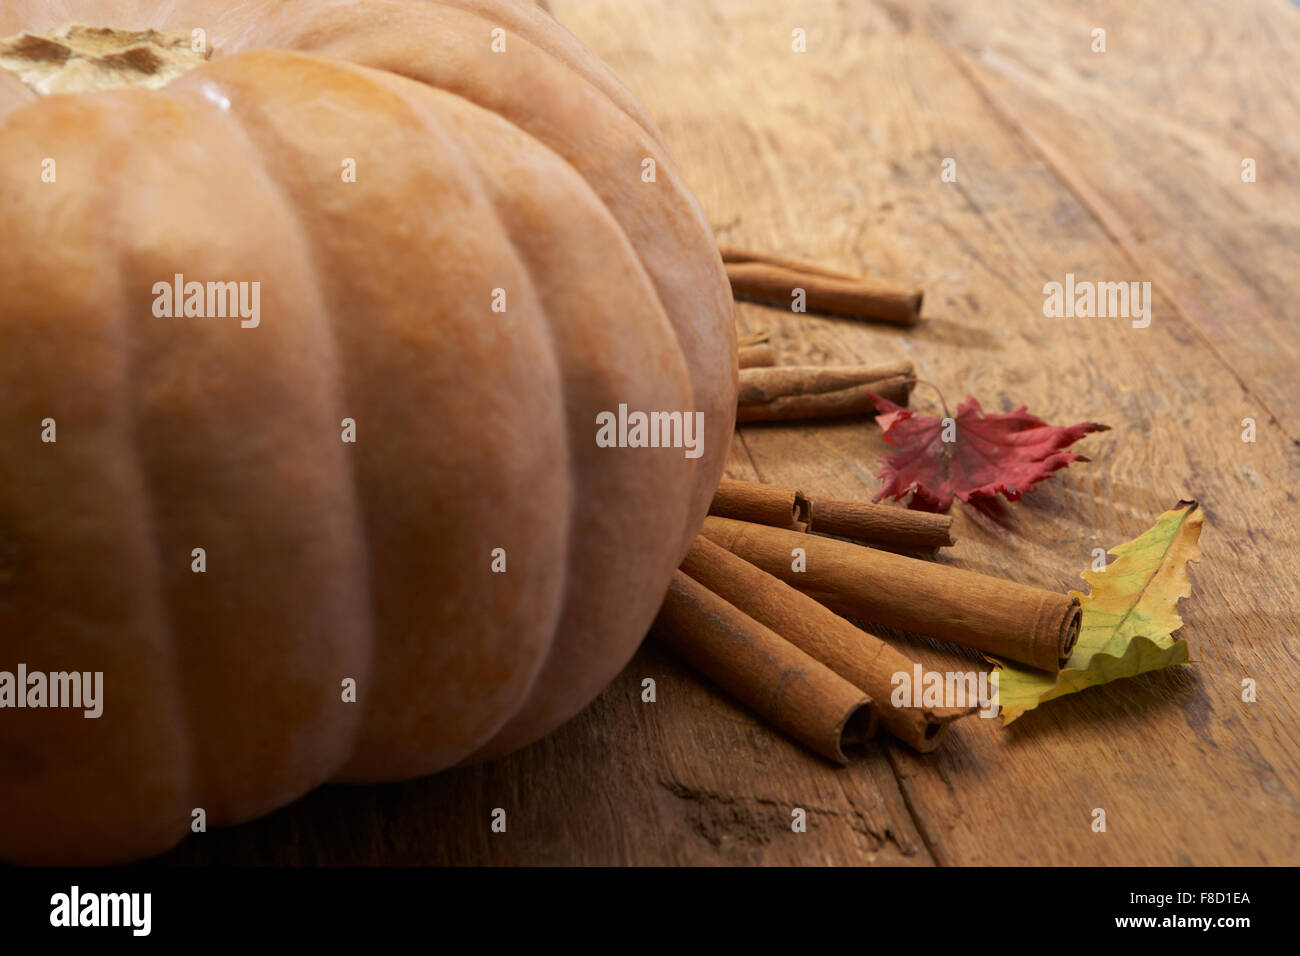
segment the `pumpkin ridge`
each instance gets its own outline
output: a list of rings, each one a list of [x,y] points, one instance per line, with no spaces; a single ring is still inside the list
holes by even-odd
[[[364,47],[364,34],[353,31],[341,37],[326,37],[308,49],[301,34],[294,37],[293,53],[318,57],[414,82],[422,86],[462,100],[496,116],[554,153],[576,170],[596,194],[630,242],[649,279],[660,306],[672,326],[691,375],[693,401],[713,373],[696,358],[699,349],[689,347],[683,335],[699,335],[701,329],[688,320],[689,306],[675,290],[680,283],[676,269],[669,271],[661,264],[653,269],[644,254],[645,241],[633,238],[624,221],[640,221],[647,207],[642,202],[623,200],[606,189],[606,175],[599,163],[580,163],[539,133],[514,117],[510,95],[491,96],[477,87],[448,88],[430,74],[420,75],[418,64],[409,70],[393,65],[394,54],[378,55]],[[661,142],[656,131],[647,132],[639,121],[597,84],[578,74],[585,88],[613,107],[614,115],[632,125],[626,135],[646,137],[639,145],[642,155],[654,157],[659,177],[658,188],[671,192],[673,204],[690,210],[692,218],[710,239],[708,253],[714,258],[715,289],[725,290],[721,303],[732,320],[723,324],[722,334],[730,340],[730,352],[735,351],[734,306],[710,226],[698,199],[684,183],[667,147]],[[572,74],[573,65],[524,36],[523,41],[547,63]],[[469,20],[492,26],[480,11],[467,9],[459,3],[441,0],[436,4]],[[730,383],[730,397],[721,402],[707,401],[704,409],[723,413],[735,403],[736,381],[733,373]],[[690,526],[695,522],[688,518],[680,549],[684,556],[697,529]],[[392,0],[375,0],[400,13],[412,12]],[[550,128],[556,117],[544,116],[538,120],[544,130]],[[706,500],[697,508],[700,524],[707,510]],[[525,119],[535,114],[527,110],[519,115]],[[667,308],[671,299],[677,308]]]
[[[460,762],[472,761],[479,750],[490,745],[503,728],[507,727],[527,704],[553,657],[560,635],[560,627],[568,607],[573,565],[571,558],[576,539],[575,524],[579,514],[577,504],[582,497],[574,490],[580,479],[579,470],[575,468],[574,431],[568,414],[570,390],[554,324],[547,321],[545,329],[551,360],[558,372],[559,405],[567,411],[562,415],[566,486],[564,537],[562,575],[555,588],[558,598],[546,630],[548,637],[544,650],[535,657],[532,674],[520,689],[517,706],[502,716],[496,725]],[[537,147],[573,168],[565,159],[505,117],[453,92],[389,70],[381,70],[348,61],[337,61],[345,68],[365,77],[404,101],[424,128],[457,151],[472,178],[473,188],[492,212],[495,223],[505,237],[512,257],[519,265],[534,299],[541,303],[543,314],[550,314],[530,260],[521,252],[510,223],[502,216],[490,190],[485,185],[480,164],[453,129],[408,99],[400,85],[412,82],[425,94],[452,97],[509,125]],[[590,190],[590,185],[575,169],[575,173]]]
[[[511,725],[530,702],[541,678],[545,675],[561,639],[561,628],[572,602],[570,594],[574,563],[572,556],[577,538],[576,527],[582,495],[578,492],[585,480],[576,465],[574,442],[576,438],[569,413],[571,390],[554,324],[546,323],[546,334],[552,360],[559,372],[560,405],[565,411],[563,417],[567,503],[564,537],[563,575],[557,586],[559,598],[547,629],[549,636],[545,652],[536,656],[534,672],[521,692],[515,709],[503,716],[495,728],[474,747],[461,763],[472,762],[480,751],[491,746],[501,732]],[[444,130],[443,134],[466,159],[476,190],[484,197],[507,241],[512,256],[520,265],[534,296],[542,305],[544,313],[549,314],[541,285],[535,280],[532,261],[521,252],[510,222],[502,216],[493,196],[484,183],[482,169],[457,138]],[[570,167],[567,161],[521,128],[518,132]],[[509,119],[493,112],[492,115],[518,129]],[[476,109],[487,110],[465,98],[461,98]],[[575,170],[576,174],[590,190],[590,184]],[[421,83],[422,88],[448,92]],[[427,125],[431,118],[422,114],[421,119]]]
[[[121,344],[126,333],[117,304],[127,286],[111,269],[115,258],[93,230],[65,230],[68,223],[92,222],[99,229],[114,217],[113,191],[97,177],[122,172],[131,152],[119,146],[127,136],[112,115],[77,108],[62,113],[76,120],[75,130],[52,115],[22,114],[2,134],[21,146],[33,136],[54,150],[77,140],[89,130],[103,130],[119,149],[106,149],[91,136],[91,146],[70,165],[76,170],[88,152],[97,159],[89,188],[55,198],[45,190],[24,190],[27,177],[14,178],[13,153],[0,164],[0,206],[12,217],[14,255],[0,269],[0,349],[12,348],[18,387],[11,396],[40,394],[62,426],[67,415],[74,437],[48,468],[10,457],[15,484],[4,488],[4,511],[13,506],[20,541],[32,546],[32,563],[19,566],[32,575],[0,614],[5,626],[16,619],[21,627],[0,629],[0,647],[21,654],[74,651],[73,669],[104,672],[107,701],[99,721],[77,722],[80,745],[46,751],[41,760],[13,775],[0,773],[0,855],[14,863],[110,863],[166,849],[180,837],[178,777],[170,768],[190,758],[189,738],[167,726],[155,741],[149,729],[176,712],[175,685],[168,682],[169,645],[150,585],[156,577],[156,549],[144,532],[141,470],[129,455],[130,424],[119,399],[130,385]],[[9,497],[35,478],[39,490],[70,510],[65,519],[47,527],[54,539],[36,533],[22,497]],[[0,750],[7,754],[22,724],[0,720]],[[43,243],[63,241],[60,258],[44,270]],[[33,393],[22,369],[42,369],[46,386]],[[63,283],[32,301],[33,283]],[[39,722],[24,745],[50,741]],[[106,630],[95,611],[106,612],[120,629]],[[85,815],[85,794],[92,793],[98,810]],[[113,581],[116,570],[126,569],[129,579]],[[12,335],[19,326],[29,328],[28,336]]]
[[[554,326],[546,322],[546,338],[552,360],[558,371],[559,405],[567,411],[562,417],[565,455],[566,493],[562,575],[556,586],[558,598],[546,630],[549,636],[544,652],[536,655],[533,671],[525,686],[520,689],[517,706],[508,713],[504,713],[496,726],[470,752],[466,759],[472,759],[479,749],[490,744],[503,729],[509,725],[527,704],[552,659],[560,637],[560,627],[568,607],[573,565],[572,554],[576,539],[576,522],[582,497],[577,491],[581,481],[580,470],[575,467],[574,434],[569,414],[570,389]],[[485,199],[507,239],[512,256],[519,264],[533,294],[546,314],[545,300],[535,279],[531,261],[520,252],[508,224],[502,219],[492,198],[484,186],[478,166],[453,136],[446,136],[467,159],[473,175],[475,187]]]
[[[581,41],[561,23],[539,7],[529,4],[509,5],[493,9],[500,19],[493,21],[488,20],[481,8],[472,8],[462,0],[437,0],[438,5],[467,13],[487,23],[509,27],[508,19],[512,19],[514,24],[525,23],[527,27],[536,28],[537,32],[527,34],[515,27],[514,37],[523,41],[558,65],[575,73],[591,88],[599,93],[622,114],[630,118],[666,153],[667,147],[648,114],[618,77],[600,59],[590,58],[596,69],[578,58]],[[562,52],[568,54],[568,58],[547,41],[553,37],[552,26],[573,44],[572,48]],[[612,95],[609,88],[597,79],[607,80],[611,86],[624,94],[625,103]],[[529,20],[534,16],[542,16],[546,20]]]
[[[537,148],[553,155],[548,147],[498,114],[450,91],[355,62],[289,49],[255,48],[195,69],[179,84],[160,92],[177,95],[195,95],[195,84],[202,88],[211,77],[203,71],[228,68],[238,60],[260,60],[276,68],[289,68],[309,62],[321,70],[342,72],[365,82],[375,90],[395,99],[423,129],[437,136],[441,142],[454,147],[464,167],[478,176],[478,161],[467,153],[451,129],[444,124],[430,125],[429,109],[412,98],[410,94],[448,99],[461,107],[510,126]],[[309,165],[317,159],[301,148],[298,143],[285,137],[260,102],[250,101],[241,106],[237,123],[240,133],[264,150],[266,141],[275,143],[302,164]],[[546,643],[538,648],[531,665],[533,671],[519,687],[519,700],[523,700],[542,673],[555,645],[558,630],[551,625],[545,629]],[[374,574],[372,557],[378,539],[362,505],[361,525],[368,570],[368,594],[374,610]],[[285,161],[279,169],[258,167],[275,186],[278,194],[291,194],[294,163]],[[556,562],[563,575],[551,588],[555,598],[554,618],[557,623],[563,609],[569,570],[566,563]],[[365,736],[369,717],[384,714],[384,704],[367,704],[358,723],[354,741]],[[491,210],[502,236],[509,236],[480,180],[475,180],[475,189],[487,209]],[[517,713],[517,708],[497,718],[490,732],[483,733],[480,744],[486,744]],[[343,762],[331,780],[361,781],[374,778],[349,772],[350,759]],[[339,317],[332,308],[326,307],[331,337],[337,342]],[[557,370],[564,368],[555,355],[553,330],[550,323],[543,323]],[[565,536],[565,556],[571,544],[570,528],[574,511],[571,493],[566,500],[570,517]],[[376,655],[381,651],[378,635],[372,629],[370,645],[372,672]],[[566,435],[566,455],[571,447],[567,417],[561,415]],[[523,260],[511,242],[511,255],[523,265]],[[318,253],[316,242],[308,241],[313,259]],[[300,221],[299,230],[310,237],[311,232]],[[290,201],[294,216],[299,216],[298,206]],[[465,757],[474,751],[476,746],[465,749]],[[323,293],[322,300],[328,304],[331,297]],[[586,180],[575,173],[588,189]],[[321,275],[328,274],[328,269],[322,268]],[[368,620],[377,619],[372,612]]]
[[[153,560],[150,591],[154,594],[162,630],[163,642],[167,648],[167,664],[174,686],[182,690],[174,696],[172,716],[178,723],[178,738],[183,743],[179,790],[184,793],[185,806],[197,806],[195,798],[199,791],[195,753],[191,733],[194,722],[190,695],[184,692],[188,680],[177,643],[177,630],[164,575],[164,553],[156,512],[157,500],[153,493],[156,482],[142,447],[136,369],[137,342],[133,323],[118,320],[118,349],[122,355],[126,400],[123,416],[129,445],[128,457],[139,478],[143,503],[141,511],[147,522],[146,534]],[[116,198],[110,205],[110,217],[118,224],[124,220],[124,205],[131,193],[127,191],[115,191]],[[124,268],[131,249],[127,243],[116,246],[114,275],[121,276],[127,274]],[[126,291],[118,279],[115,314],[121,316],[130,315]],[[129,154],[126,150],[110,150],[119,168],[118,176],[105,177],[108,182],[118,181],[120,170]]]
[[[365,612],[362,616],[367,653],[364,673],[356,676],[364,680],[375,672],[378,649],[375,621],[374,568],[370,525],[359,492],[358,472],[354,456],[344,455],[348,478],[344,484],[349,490],[348,498],[351,510],[350,523],[360,536],[363,559]],[[238,135],[247,155],[253,158],[252,167],[288,213],[288,221],[314,274],[325,274],[319,261],[318,251],[302,218],[300,209],[281,180],[266,168],[262,152],[244,124],[245,111],[217,110],[227,122],[227,126]],[[320,295],[321,310],[325,317],[323,334],[337,374],[329,376],[336,408],[348,408],[351,392],[347,377],[342,374],[336,317],[327,296]],[[296,799],[335,778],[353,759],[369,709],[355,708],[355,714],[347,723],[348,741],[339,750],[339,760],[325,775],[292,799]],[[193,92],[177,88],[168,93],[195,96]],[[199,96],[215,110],[217,105]]]
[[[483,0],[434,0],[433,5],[477,21],[484,25],[483,36],[489,36],[491,27],[507,28],[508,40],[523,42],[561,68],[575,75],[612,105],[618,112],[628,117],[662,148],[666,149],[650,117],[631,92],[601,60],[591,58],[598,70],[582,61],[582,54],[587,53],[580,40],[560,22],[541,9],[527,4],[492,4],[491,16],[483,8]],[[396,0],[369,0],[363,4],[366,10],[378,8],[400,15],[414,13],[406,3]],[[388,72],[455,95],[459,94],[397,69],[382,68],[382,72]],[[569,50],[558,43],[545,42],[554,37],[558,30],[561,39],[572,41]],[[352,64],[365,67],[369,64],[338,57]],[[611,89],[621,92],[626,103],[610,93]],[[357,33],[354,26],[348,38],[355,41]],[[318,10],[333,9],[317,2]],[[312,52],[308,47],[296,47],[302,52]],[[300,43],[304,37],[297,36],[295,42]]]
[[[694,410],[695,390],[681,333],[665,308],[655,281],[649,273],[623,223],[587,176],[562,154],[505,115],[455,92],[389,71],[349,62],[347,68],[371,75],[397,95],[408,98],[403,86],[409,83],[426,95],[449,97],[507,127],[571,172],[575,187],[583,189],[608,226],[625,244],[628,264],[642,277],[642,291],[649,303],[647,309],[658,316],[666,347],[671,351],[680,374],[678,383]],[[562,666],[561,658],[574,656],[572,650],[565,654],[565,635],[581,622],[582,592],[570,589],[577,564],[571,557],[582,542],[576,527],[582,515],[571,506],[565,532],[565,560],[560,603],[549,632],[548,653],[539,657],[540,664],[514,712],[499,724],[495,732],[460,763],[472,763],[495,752],[500,734],[513,741],[519,722],[534,702],[534,692],[552,667]],[[519,262],[546,314],[553,314],[542,284],[531,278],[536,273],[531,257],[523,253],[513,218],[503,215],[492,190],[486,187],[483,170],[466,141],[437,116],[412,104],[422,124],[456,149],[465,160],[478,192],[485,197],[515,259]],[[561,360],[559,339],[553,323],[547,323],[547,335],[560,376],[559,381],[564,413],[567,470],[571,487],[570,502],[585,500],[580,490],[587,483],[584,472],[576,467],[574,444],[582,435],[573,430],[567,364]],[[684,531],[693,521],[691,502],[683,499],[680,518]],[[690,489],[698,486],[698,463],[690,459],[691,477],[682,483]],[[639,647],[639,641],[627,651],[614,673],[619,672]],[[672,568],[665,569],[664,591]],[[642,633],[648,628],[653,609],[647,618]],[[688,538],[693,538],[695,528],[690,528]]]
[[[471,764],[504,752],[500,742],[502,736],[508,742],[504,750],[511,750],[533,740],[537,734],[530,732],[525,739],[519,739],[518,723],[534,703],[533,691],[553,667],[561,666],[565,654],[565,636],[582,622],[577,614],[583,603],[581,592],[569,590],[578,563],[572,557],[574,548],[584,540],[576,533],[580,512],[570,509],[566,530],[566,555],[563,597],[551,633],[550,650],[515,712],[502,722],[496,733],[460,764]],[[643,262],[623,223],[584,173],[551,146],[505,116],[466,97],[457,97],[474,109],[481,110],[504,123],[568,168],[603,214],[607,224],[625,244],[629,263],[642,278],[642,288],[659,320],[667,343],[678,363],[681,378],[677,384],[685,389],[689,409],[695,409],[695,389],[682,337],[660,298],[659,289]],[[468,158],[478,186],[488,197],[514,254],[531,278],[535,270],[530,256],[523,254],[512,218],[502,215],[491,190],[484,188],[482,169],[455,136],[448,136]],[[560,378],[566,412],[566,447],[571,482],[579,488],[571,497],[579,502],[587,499],[580,489],[587,482],[583,471],[575,467],[574,431],[570,424],[569,386],[566,372]],[[682,500],[681,519],[688,546],[695,533],[690,500]],[[567,367],[559,359],[559,342],[553,326],[548,326],[548,336],[560,368]],[[552,312],[541,284],[531,281],[547,313]],[[640,641],[629,649],[614,672],[619,673],[635,653]],[[696,487],[698,462],[688,460],[692,475],[685,485]],[[420,83],[420,87],[448,95],[457,95],[430,84]],[[669,568],[663,580],[664,591],[667,587]],[[391,71],[380,71],[387,77],[397,76]],[[407,77],[398,77],[399,82],[409,81]],[[642,632],[649,629],[648,617]],[[541,718],[533,714],[533,724]],[[560,723],[572,718],[570,713]]]
[[[689,369],[699,373],[699,382],[708,382],[709,370],[695,366],[695,349],[688,348],[682,335],[700,330],[683,319],[680,297],[671,293],[677,283],[676,273],[651,268],[640,242],[629,232],[625,220],[638,221],[645,211],[644,204],[620,201],[618,194],[607,191],[606,178],[599,164],[581,163],[508,112],[513,102],[508,96],[489,99],[481,89],[451,89],[406,70],[391,69],[386,65],[372,65],[359,59],[348,59],[354,65],[405,77],[426,86],[460,98],[500,118],[562,158],[587,182],[628,239],[649,279],[660,306],[672,326]],[[632,123],[628,135],[642,134],[646,138],[639,146],[642,155],[654,157],[659,178],[658,188],[671,192],[673,201],[688,208],[703,234],[710,237],[709,253],[715,259],[716,289],[725,290],[725,307],[732,320],[724,324],[724,333],[730,340],[730,352],[735,350],[734,306],[710,225],[699,201],[682,179],[670,152],[653,126],[647,132],[637,117],[627,111],[601,88],[582,76],[585,86],[613,106],[615,115]],[[528,46],[563,70],[572,71],[572,65],[545,48],[530,42]],[[468,10],[460,4],[440,0],[438,4],[488,24],[480,12]],[[681,552],[684,556],[696,528],[684,534]],[[734,407],[736,385],[733,374],[727,407]],[[345,48],[343,56],[360,56],[364,51]],[[549,128],[554,117],[539,120],[543,129]],[[678,311],[668,307],[668,299],[677,299]],[[707,508],[706,501],[698,510],[701,523]],[[697,392],[696,377],[692,375],[692,394]],[[535,114],[525,111],[521,116],[525,119]]]

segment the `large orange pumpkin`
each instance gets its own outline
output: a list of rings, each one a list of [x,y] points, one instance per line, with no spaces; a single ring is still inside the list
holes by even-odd
[[[26,33],[0,72],[0,672],[103,672],[103,716],[88,720],[80,709],[0,708],[0,857],[14,861],[91,862],[137,858],[172,846],[202,807],[210,826],[245,821],[286,803],[325,781],[392,781],[507,752],[550,731],[586,705],[631,657],[708,506],[733,428],[736,379],[730,291],[707,223],[647,115],[613,75],[545,13],[528,2],[452,0],[7,0],[0,8],[0,37]],[[627,409],[704,412],[703,449],[598,447],[597,414]],[[184,31],[209,43],[212,57],[159,87],[75,92],[86,75],[127,87],[166,81],[164,39],[105,33],[98,53],[58,39],[67,23],[125,30]],[[172,313],[157,285],[259,282],[259,321]]]

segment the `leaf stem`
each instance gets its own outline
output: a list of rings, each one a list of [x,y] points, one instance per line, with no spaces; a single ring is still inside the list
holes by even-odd
[[[934,384],[926,380],[915,378],[911,378],[907,380],[918,385],[924,385],[932,389],[938,396],[939,400],[944,412],[944,418],[952,418],[942,391]]]

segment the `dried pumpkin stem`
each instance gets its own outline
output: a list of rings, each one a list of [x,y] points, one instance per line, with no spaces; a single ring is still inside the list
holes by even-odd
[[[71,23],[48,34],[25,33],[0,39],[0,67],[14,74],[26,85],[41,95],[89,92],[130,88],[156,89],[164,86],[206,61],[212,53],[202,33],[189,31],[130,31]]]

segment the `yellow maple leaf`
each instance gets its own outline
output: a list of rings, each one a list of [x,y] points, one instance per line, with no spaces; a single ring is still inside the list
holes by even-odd
[[[1070,592],[1081,599],[1082,620],[1079,638],[1065,667],[1056,675],[997,660],[994,674],[1004,726],[1048,700],[1114,680],[1188,661],[1187,643],[1171,635],[1183,624],[1177,610],[1177,601],[1191,593],[1186,564],[1200,557],[1198,542],[1204,518],[1196,503],[1184,501],[1159,517],[1155,525],[1137,538],[1109,550],[1115,559],[1102,571],[1084,571],[1082,576],[1092,593]]]

